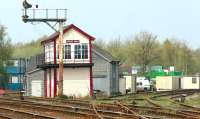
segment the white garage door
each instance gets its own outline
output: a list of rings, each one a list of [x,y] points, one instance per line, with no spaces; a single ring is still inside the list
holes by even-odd
[[[90,87],[89,72],[89,68],[65,68],[64,71],[63,88],[63,94],[66,95],[70,96],[83,97],[89,95]]]
[[[83,97],[89,95],[89,89],[90,91],[89,82],[90,84],[89,80],[64,80],[63,83],[63,91],[64,95],[74,96],[79,97]]]
[[[42,96],[41,93],[42,93],[41,86],[41,81],[34,81],[34,79],[31,83],[32,85],[31,89],[32,91],[31,95],[37,97],[41,97]]]

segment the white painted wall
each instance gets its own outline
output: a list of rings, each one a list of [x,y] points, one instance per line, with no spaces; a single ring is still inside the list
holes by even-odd
[[[89,39],[80,33],[73,29],[71,29],[62,36],[64,36],[63,39],[63,43],[66,43],[66,40],[80,40],[80,43],[89,43]],[[57,39],[56,41],[58,41]]]
[[[51,96],[53,99],[54,95],[54,69],[51,69],[51,81],[50,79],[51,83]]]
[[[49,97],[53,98],[54,96],[54,69],[52,68],[53,69],[48,69],[46,73],[47,75],[46,79],[47,77],[47,88],[46,86],[47,90],[47,97]],[[51,77],[50,75],[51,73]],[[50,70],[50,71],[49,72],[49,70]],[[50,78],[51,78],[51,79],[50,80]],[[50,82],[51,82],[51,83],[50,84]],[[51,87],[51,88],[50,89],[50,87]],[[50,93],[51,93],[51,94],[50,95]]]
[[[89,49],[89,39],[80,33],[73,29],[70,29],[69,31],[63,34],[63,44],[70,44],[71,46],[72,55],[71,53],[72,58],[70,59],[65,59],[67,60],[63,59],[64,64],[65,63],[75,63],[73,62],[78,63],[89,63],[89,58],[90,54]],[[74,59],[74,46],[80,44],[81,44],[84,43],[88,44],[88,59],[83,59],[85,60],[81,59]],[[78,40],[81,42],[79,43],[66,43],[67,40]],[[56,44],[59,44],[59,41],[57,37],[56,42]],[[59,60],[60,59],[57,59],[57,63]],[[58,50],[58,49],[59,48],[55,49]]]
[[[93,78],[94,90],[99,90],[103,92],[105,92],[105,94],[109,96],[111,92],[110,91],[110,80],[106,77],[104,78]]]
[[[68,96],[72,96],[81,97],[88,96],[90,91],[90,87],[89,72],[90,71],[89,68],[65,68],[64,71],[63,88],[63,94]]]
[[[124,94],[122,95],[126,94],[126,78],[120,78],[119,81],[119,91],[122,93],[120,94]]]
[[[199,77],[182,77],[181,80],[181,89],[199,89],[200,87],[198,86],[200,86],[199,82],[199,80],[200,82]],[[192,83],[192,78],[196,78],[196,83]]]
[[[132,77],[130,76],[124,76],[124,77],[126,80],[126,89],[131,89],[131,85],[132,85],[131,81]]]
[[[42,81],[40,80],[32,80],[31,83],[31,87],[32,85],[31,90],[31,95],[37,97],[41,97],[42,96],[41,91],[42,93]]]
[[[156,78],[156,88],[158,91],[167,90],[175,90],[179,89],[179,77],[169,76],[159,76],[157,77]]]

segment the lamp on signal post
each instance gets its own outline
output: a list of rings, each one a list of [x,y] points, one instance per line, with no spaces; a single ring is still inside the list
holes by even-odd
[[[27,9],[32,8],[32,5],[30,4],[25,0],[23,2],[23,6],[25,10],[25,15],[22,17],[26,18],[30,17],[27,15]]]

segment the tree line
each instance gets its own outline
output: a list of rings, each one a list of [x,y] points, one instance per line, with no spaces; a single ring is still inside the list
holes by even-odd
[[[147,67],[153,66],[156,65],[160,65],[166,68],[170,66],[175,66],[175,70],[181,71],[186,75],[194,75],[200,71],[200,49],[193,49],[189,47],[187,42],[174,38],[168,38],[161,42],[156,35],[153,34],[149,32],[144,31],[139,33],[138,33],[133,37],[132,37],[125,39],[117,38],[113,40],[106,42],[102,40],[97,40],[96,39],[95,44],[111,53],[114,57],[118,58],[121,62],[121,67],[122,71],[128,71],[130,72],[131,67],[135,65],[138,66],[138,65],[142,67],[142,70],[143,74],[146,70],[147,72]]]
[[[160,65],[165,67],[174,66],[176,70],[181,71],[186,75],[193,75],[200,72],[200,48],[196,49],[193,49],[189,47],[188,43],[182,40],[174,38],[168,38],[161,42],[159,38],[155,35],[149,32],[143,31],[141,32],[136,34],[135,36],[124,39],[118,38],[112,40],[108,40],[108,42],[105,42],[105,40],[98,39],[93,43],[96,45],[109,52],[115,57],[119,59],[121,64],[120,67],[122,71],[128,71],[130,72],[132,66],[137,65],[141,66],[142,68],[142,72],[145,72],[147,69],[147,67],[155,65]],[[4,44],[8,44],[5,46],[4,50],[0,50],[0,51],[5,52],[8,54],[11,54],[12,58],[29,58],[29,57],[43,52],[43,48],[40,43],[40,42],[46,38],[46,36],[44,36],[40,38],[27,43],[19,43],[12,45],[12,48],[10,44],[7,43],[11,41],[9,39],[5,40],[4,39]],[[13,54],[8,50],[5,49],[9,49],[13,49]],[[1,55],[0,60],[4,57],[5,58],[5,56]],[[10,58],[10,55],[6,57],[6,58]],[[4,35],[3,36],[5,37],[5,33],[3,33]],[[1,32],[0,36],[2,36]],[[5,30],[2,31],[5,32]]]

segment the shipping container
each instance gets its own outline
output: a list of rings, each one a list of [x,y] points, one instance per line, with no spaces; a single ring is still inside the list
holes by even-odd
[[[122,95],[126,94],[126,78],[120,78],[119,81],[119,90]]]
[[[132,75],[124,75],[126,76],[122,76],[126,79],[126,92],[129,93],[127,92],[134,93],[136,92],[136,80],[134,76]]]
[[[180,77],[174,76],[157,76],[156,79],[156,87],[157,91],[161,91],[172,90],[176,90],[181,88],[181,81]]]
[[[199,89],[200,87],[200,82],[199,84],[200,78],[198,77],[182,77],[181,80],[181,89]]]

